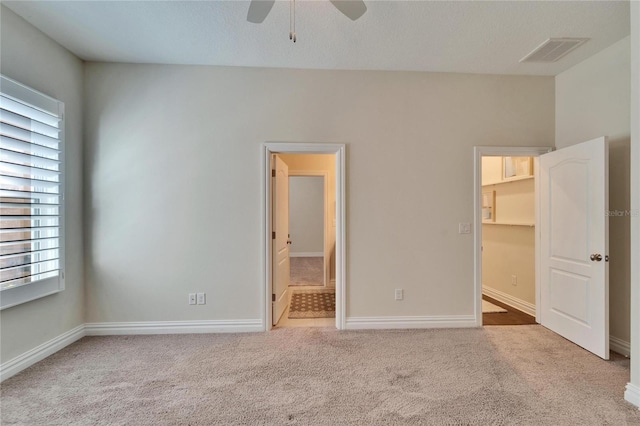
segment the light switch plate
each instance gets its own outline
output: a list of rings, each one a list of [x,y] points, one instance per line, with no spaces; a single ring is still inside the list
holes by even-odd
[[[395,289],[395,300],[403,300],[403,289]]]
[[[459,234],[470,234],[471,232],[471,224],[469,223],[459,223]]]

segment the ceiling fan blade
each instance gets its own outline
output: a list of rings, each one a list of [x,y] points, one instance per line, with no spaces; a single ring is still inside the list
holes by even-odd
[[[265,19],[271,10],[276,0],[252,0],[250,4],[247,16],[247,21],[254,23],[262,23]]]
[[[361,17],[367,10],[367,8],[363,0],[330,0],[333,5],[341,12],[350,19],[354,21]]]

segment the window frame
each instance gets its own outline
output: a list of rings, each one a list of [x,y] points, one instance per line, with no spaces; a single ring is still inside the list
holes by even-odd
[[[59,173],[59,203],[58,207],[59,217],[58,227],[59,231],[59,274],[54,277],[50,277],[9,288],[0,291],[0,311],[5,309],[61,292],[65,289],[66,249],[66,226],[65,222],[66,188],[66,160],[65,137],[65,103],[29,87],[12,79],[0,74],[0,93],[17,101],[51,113],[56,114],[60,117],[59,128]]]

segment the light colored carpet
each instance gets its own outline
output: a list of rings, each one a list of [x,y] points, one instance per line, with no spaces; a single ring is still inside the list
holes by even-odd
[[[290,257],[290,286],[324,286],[323,257]]]
[[[492,303],[485,300],[482,300],[482,312],[485,313],[503,313],[508,312],[507,310]]]
[[[623,389],[629,378],[629,360],[603,361],[538,325],[449,330],[339,331],[321,328],[284,328],[265,333],[242,334],[86,337],[2,384],[2,425],[436,425],[640,425],[640,411],[623,400]]]
[[[291,319],[316,318],[335,318],[335,289],[321,289],[317,290],[293,290],[290,302],[288,318]]]

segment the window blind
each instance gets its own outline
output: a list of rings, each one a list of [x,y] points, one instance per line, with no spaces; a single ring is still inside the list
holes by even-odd
[[[62,176],[62,146],[61,137],[63,104],[3,76],[0,91],[0,294],[5,299],[9,294],[6,290],[33,284],[44,280],[59,281],[62,274],[62,251],[63,247],[62,216],[63,181]],[[57,284],[47,290],[49,295],[52,288],[61,289]]]

